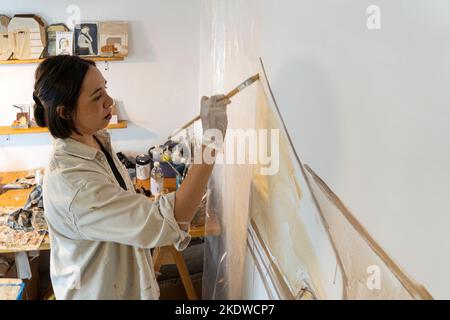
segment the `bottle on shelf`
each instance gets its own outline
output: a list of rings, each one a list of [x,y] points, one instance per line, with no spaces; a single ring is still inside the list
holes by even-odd
[[[162,192],[164,184],[164,174],[159,162],[155,160],[154,164],[154,168],[151,171],[151,179],[150,183],[151,191],[152,195],[155,196],[159,195]]]

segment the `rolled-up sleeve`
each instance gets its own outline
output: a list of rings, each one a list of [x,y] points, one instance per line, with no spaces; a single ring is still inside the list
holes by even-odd
[[[157,201],[151,201],[142,195],[126,191],[116,185],[109,182],[100,175],[94,173],[85,184],[78,189],[71,202],[69,209],[77,232],[82,239],[96,241],[110,241],[143,248],[151,248],[173,244],[178,251],[184,250],[189,243],[191,238],[188,233],[180,229],[174,216],[175,198],[175,193],[171,193],[161,196]]]

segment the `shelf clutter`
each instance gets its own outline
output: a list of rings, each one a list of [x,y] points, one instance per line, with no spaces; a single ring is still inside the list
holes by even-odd
[[[128,21],[103,21],[74,24],[70,28],[63,23],[59,23],[47,25],[42,18],[34,14],[17,14],[12,17],[0,14],[0,65],[11,65],[38,64],[50,57],[60,55],[76,55],[88,60],[105,62],[105,70],[108,70],[108,61],[123,61],[128,55]],[[30,109],[30,105],[17,105],[12,105],[21,110],[16,115],[16,119],[11,126],[0,126],[0,135],[32,134],[49,132],[46,128],[29,127],[32,122]],[[127,127],[127,121],[116,121],[116,124],[109,125],[108,129],[121,129]],[[113,115],[117,115],[117,110],[113,110]]]
[[[42,58],[40,59],[36,59],[16,60],[17,59],[10,60],[0,61],[0,65],[6,65],[11,64],[15,65],[20,64],[37,64],[46,59]],[[94,61],[99,62],[105,61],[103,62],[118,61],[123,61],[125,57],[82,57],[86,59]]]
[[[105,21],[78,23],[68,27],[63,23],[59,23],[47,25],[42,18],[34,14],[17,14],[12,17],[0,14],[0,64],[20,64],[39,63],[45,58],[58,55],[74,55],[97,61],[120,61],[128,56],[128,21]]]
[[[26,134],[47,133],[48,133],[48,129],[46,128],[37,127],[33,127],[17,129],[12,128],[9,126],[0,126],[0,135],[9,135]],[[127,128],[128,121],[124,120],[119,120],[117,124],[111,124],[106,128],[111,129],[123,129]]]

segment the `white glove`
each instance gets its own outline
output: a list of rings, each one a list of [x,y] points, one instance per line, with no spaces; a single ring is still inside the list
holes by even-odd
[[[203,144],[206,145],[214,144],[212,147],[219,149],[222,147],[223,141],[226,133],[228,122],[226,111],[227,106],[231,101],[223,95],[216,95],[209,98],[207,97],[202,97],[201,102],[201,110],[200,114],[202,123],[203,131]],[[219,137],[217,136],[222,135]]]

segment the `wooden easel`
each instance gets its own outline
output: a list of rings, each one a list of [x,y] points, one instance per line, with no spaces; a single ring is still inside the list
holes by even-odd
[[[153,255],[154,269],[156,274],[158,273],[163,265],[172,264],[176,264],[182,282],[189,300],[196,300],[198,299],[188,270],[182,254],[181,252],[177,251],[173,245],[155,248],[153,251]],[[221,231],[220,224],[218,217],[214,216],[213,217],[209,217],[207,225],[197,226],[192,226],[189,231],[190,236],[193,238],[197,238],[207,236],[214,236],[219,235]]]
[[[189,300],[197,300],[198,298],[193,285],[190,275],[183,257],[181,252],[177,251],[174,246],[170,245],[170,246],[159,247],[154,249],[153,253],[154,269],[156,274],[158,274],[162,265],[171,264],[176,264],[182,282]]]

